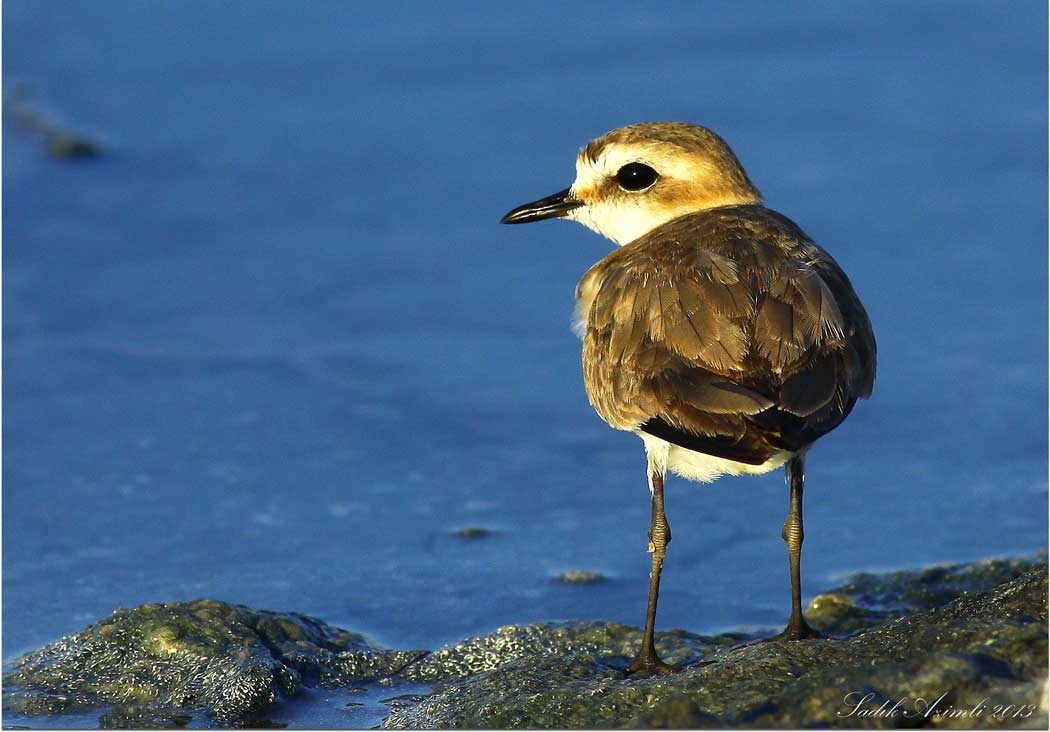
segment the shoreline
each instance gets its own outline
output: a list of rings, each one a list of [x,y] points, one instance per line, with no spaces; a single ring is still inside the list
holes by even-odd
[[[709,636],[676,629],[657,632],[657,649],[682,672],[663,677],[625,676],[626,663],[641,637],[639,628],[593,620],[512,625],[433,650],[384,649],[366,637],[298,613],[279,613],[205,600],[124,608],[82,630],[14,660],[4,678],[4,710],[9,719],[62,722],[66,714],[100,713],[99,723],[160,727],[187,723],[227,726],[282,724],[290,701],[303,698],[303,690],[360,690],[367,702],[349,701],[343,727],[378,719],[387,727],[426,728],[467,727],[708,726],[795,725],[892,726],[941,685],[947,686],[952,709],[972,695],[990,690],[1030,708],[1031,714],[1008,724],[1045,720],[1046,632],[1046,554],[1041,553],[880,573],[860,572],[810,601],[807,618],[827,639],[739,646],[756,636],[740,629]],[[973,719],[941,715],[940,724],[985,724],[995,704]],[[871,686],[881,690],[878,697],[845,696]],[[857,684],[859,689],[833,689],[832,678]],[[915,679],[926,679],[928,688],[914,689]]]

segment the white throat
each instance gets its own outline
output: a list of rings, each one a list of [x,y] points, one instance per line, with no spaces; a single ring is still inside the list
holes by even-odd
[[[599,204],[583,205],[570,212],[567,217],[582,224],[590,229],[622,246],[680,215],[674,212],[654,212],[642,206]]]
[[[578,222],[622,246],[634,240],[678,215],[665,210],[654,210],[652,206],[647,206],[645,194],[639,194],[637,198],[626,197],[611,201],[596,200],[593,192],[599,190],[603,181],[614,175],[621,166],[629,162],[645,160],[644,152],[636,147],[627,148],[610,144],[594,162],[581,153],[577,160],[576,177],[571,189],[574,195],[586,204],[571,211],[566,217]]]

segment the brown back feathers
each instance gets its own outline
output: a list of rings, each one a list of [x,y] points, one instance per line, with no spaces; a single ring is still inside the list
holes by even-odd
[[[748,463],[760,464],[777,450],[799,450],[840,424],[858,399],[870,395],[874,382],[876,347],[869,320],[845,275],[832,258],[788,219],[759,205],[715,208],[677,218],[608,255],[585,274],[577,289],[579,317],[585,322],[583,355],[585,384],[592,405],[609,424],[620,429],[640,429],[686,448]]]

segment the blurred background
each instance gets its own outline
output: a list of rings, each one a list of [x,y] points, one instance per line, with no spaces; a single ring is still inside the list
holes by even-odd
[[[1033,551],[1045,543],[1047,524],[1047,9],[1043,3],[901,3],[417,4],[210,2],[31,2],[4,2],[3,255],[3,659],[68,634],[122,606],[202,597],[315,615],[397,647],[429,648],[511,623],[580,617],[642,623],[646,591],[649,502],[640,440],[608,429],[588,407],[570,323],[576,280],[614,245],[562,221],[512,229],[497,224],[507,209],[569,186],[577,147],[611,129],[635,121],[680,120],[707,125],[727,139],[772,207],[789,215],[837,258],[866,304],[880,344],[875,396],[812,450],[808,464],[804,593],[812,597],[845,573]],[[666,504],[674,535],[664,574],[659,625],[698,631],[784,624],[789,607],[787,558],[779,533],[788,503],[780,473],[700,485],[671,480]],[[569,569],[601,573],[606,581],[582,586],[556,580]]]

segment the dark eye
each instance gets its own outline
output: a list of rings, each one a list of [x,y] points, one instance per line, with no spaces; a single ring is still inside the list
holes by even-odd
[[[655,182],[658,177],[657,172],[652,168],[644,164],[636,162],[625,164],[618,172],[616,178],[619,184],[624,190],[631,191],[638,191],[643,190],[649,187]]]

